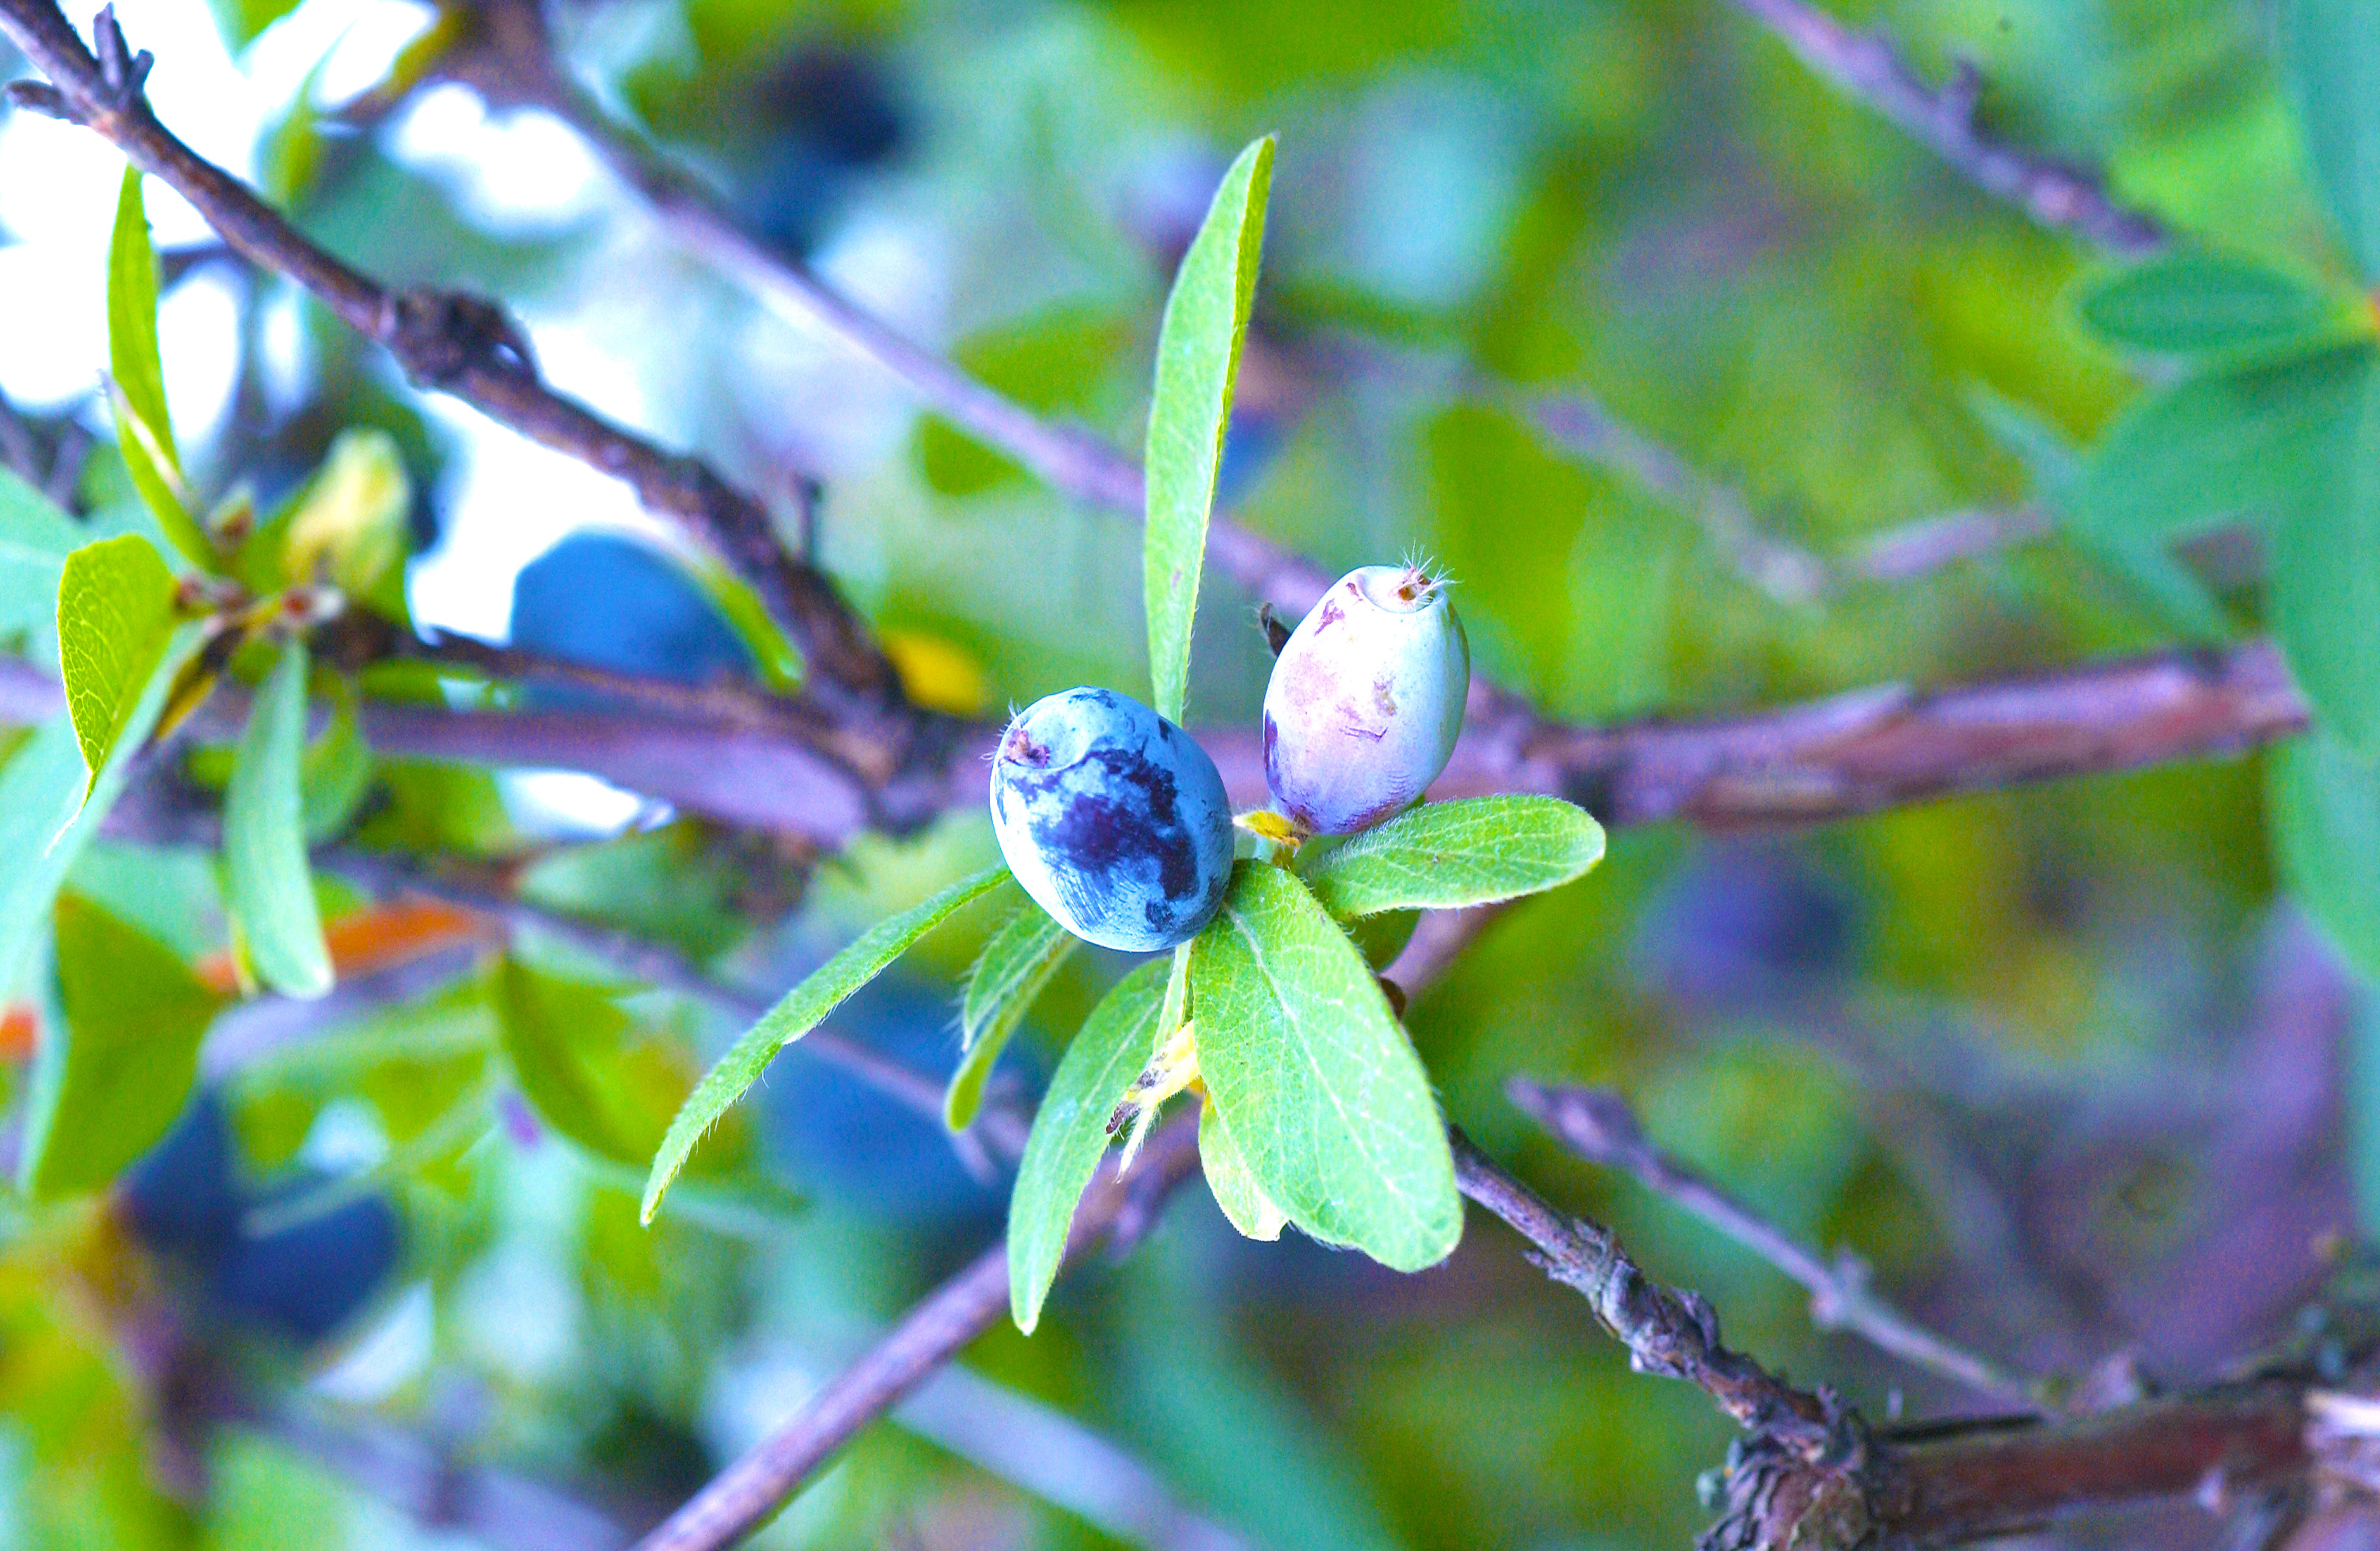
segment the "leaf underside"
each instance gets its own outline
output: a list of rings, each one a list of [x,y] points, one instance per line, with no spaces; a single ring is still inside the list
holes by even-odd
[[[952,1131],[963,1130],[976,1119],[992,1069],[1031,1006],[1062,967],[1079,941],[1038,906],[1028,903],[993,937],[970,976],[963,1008],[963,1058],[951,1081],[945,1097],[945,1122]]]
[[[1107,1123],[1114,1108],[1148,1058],[1165,998],[1169,962],[1161,959],[1145,962],[1113,988],[1087,1019],[1058,1065],[1028,1135],[1012,1195],[1007,1231],[1012,1314],[1021,1331],[1031,1333],[1062,1259],[1075,1207],[1111,1143]]]
[[[317,998],[329,992],[334,979],[307,859],[301,785],[310,655],[302,641],[284,646],[278,661],[252,702],[249,722],[237,745],[224,806],[224,846],[228,904],[240,923],[258,977],[274,990],[296,998]]]

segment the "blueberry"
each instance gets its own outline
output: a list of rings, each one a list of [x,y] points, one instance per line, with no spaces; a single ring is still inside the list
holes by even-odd
[[[1414,566],[1372,566],[1354,571],[1335,584],[1281,647],[1264,699],[1264,745],[1269,785],[1282,813],[1316,833],[1346,834],[1376,825],[1413,803],[1445,767],[1461,729],[1469,678],[1467,639],[1446,595],[1445,581]]]
[[[300,1172],[262,1194],[252,1191],[237,1177],[230,1121],[217,1094],[202,1088],[173,1130],[123,1177],[122,1203],[136,1238],[189,1275],[203,1313],[242,1331],[270,1332],[308,1347],[335,1333],[370,1302],[398,1267],[403,1236],[395,1210],[384,1197],[371,1194],[256,1236],[244,1231],[242,1220],[251,1207],[286,1200],[327,1182],[319,1173]]]
[[[512,645],[594,667],[698,684],[753,676],[751,655],[684,568],[644,543],[609,532],[581,532],[565,539],[521,570],[514,583],[510,635]],[[593,704],[597,696],[545,690],[539,697],[549,704]]]
[[[1066,928],[1091,943],[1125,951],[1149,951],[1172,947],[1194,936],[1218,911],[1229,880],[1233,845],[1231,810],[1221,778],[1208,757],[1185,733],[1142,704],[1105,689],[1077,688],[1041,699],[1014,719],[997,752],[990,794],[994,828],[1007,863],[1026,891]]]

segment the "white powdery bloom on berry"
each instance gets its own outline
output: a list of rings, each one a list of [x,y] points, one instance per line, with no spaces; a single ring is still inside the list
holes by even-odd
[[[1448,598],[1446,581],[1418,565],[1362,567],[1336,582],[1288,638],[1274,667],[1264,702],[1264,746],[1269,786],[1283,814],[1316,833],[1346,835],[1381,822],[1414,802],[1446,766],[1461,729],[1469,679],[1468,642]]]
[[[1184,942],[1214,917],[1230,881],[1233,846],[1232,818],[1224,783],[1210,758],[1187,733],[1148,707],[1110,690],[1083,687],[1045,697],[1014,719],[995,757],[990,803],[995,832],[1008,866],[1031,897],[1070,931],[1091,943],[1125,951],[1153,951]]]

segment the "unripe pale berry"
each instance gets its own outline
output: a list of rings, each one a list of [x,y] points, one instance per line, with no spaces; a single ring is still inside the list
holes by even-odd
[[[1446,594],[1445,581],[1414,566],[1373,566],[1354,571],[1336,583],[1287,639],[1274,666],[1264,702],[1264,745],[1269,785],[1283,814],[1318,834],[1349,834],[1381,822],[1416,799],[1445,767],[1461,729],[1469,677],[1467,641]]]
[[[1010,869],[1031,896],[1064,927],[1091,943],[1127,951],[1150,951],[1172,947],[1193,937],[1219,910],[1232,872],[1233,836],[1229,801],[1217,767],[1187,733],[1144,705],[1111,691],[1084,686],[1037,701],[1013,721],[995,757],[990,802],[995,832]]]

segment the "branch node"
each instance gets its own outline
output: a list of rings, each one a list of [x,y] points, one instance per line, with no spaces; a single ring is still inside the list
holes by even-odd
[[[93,22],[94,53],[106,92],[105,104],[112,112],[128,113],[142,105],[146,79],[155,61],[147,50],[131,51],[111,3],[101,9]]]
[[[28,79],[8,82],[3,90],[6,98],[17,108],[71,123],[79,121],[69,101],[55,87],[45,82]]]
[[[1982,89],[1982,74],[1973,60],[1961,58],[1956,62],[1950,78],[1940,90],[1939,102],[1946,127],[1956,132],[1972,132]]]
[[[396,354],[415,381],[432,387],[446,387],[475,369],[534,382],[537,373],[533,353],[525,334],[501,307],[485,298],[460,292],[419,289],[385,294],[376,332],[382,343]]]

